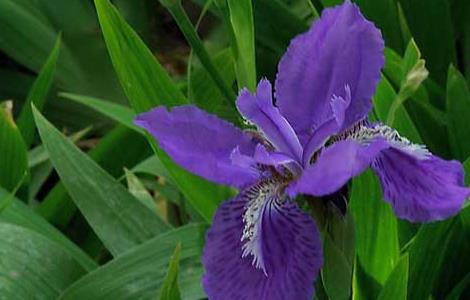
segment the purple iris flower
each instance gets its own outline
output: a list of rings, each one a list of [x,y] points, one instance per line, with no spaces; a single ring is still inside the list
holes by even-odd
[[[258,131],[244,131],[193,106],[180,106],[168,111],[162,106],[137,116],[136,124],[148,130],[158,141],[161,147],[179,164],[190,171],[214,182],[235,187],[240,190],[238,196],[223,203],[216,212],[212,226],[208,232],[203,257],[204,271],[203,286],[210,299],[312,299],[314,292],[314,281],[323,262],[320,236],[313,219],[301,210],[294,199],[297,194],[321,196],[333,193],[367,168],[372,167],[382,183],[384,199],[391,204],[396,215],[413,222],[425,222],[442,219],[457,213],[470,192],[463,184],[463,168],[457,161],[445,161],[433,155],[423,146],[414,144],[386,125],[367,121],[367,116],[384,61],[383,51],[384,43],[379,30],[363,17],[357,6],[347,1],[342,5],[324,11],[320,19],[313,24],[309,31],[296,37],[279,63],[275,89],[276,104],[273,100],[271,83],[266,80],[261,80],[254,95],[245,89],[240,92],[236,104],[239,111],[246,121],[256,126]]]

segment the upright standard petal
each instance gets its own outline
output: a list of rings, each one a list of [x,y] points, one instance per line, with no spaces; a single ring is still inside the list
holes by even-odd
[[[313,220],[299,209],[296,203],[287,199],[283,200],[276,197],[262,197],[262,193],[251,190],[244,192],[239,196],[222,204],[216,213],[212,226],[208,232],[203,257],[205,272],[203,279],[203,286],[210,300],[250,299],[271,300],[303,299],[308,300],[312,299],[314,291],[314,281],[322,264],[322,249],[319,235]],[[253,210],[253,191],[257,195],[255,201],[260,201],[257,211]],[[256,220],[252,227],[246,226],[251,216]],[[247,242],[250,233],[254,238]]]
[[[253,139],[231,124],[205,112],[193,106],[181,106],[173,108],[170,112],[163,107],[159,107],[140,115],[136,118],[135,123],[149,131],[173,160],[190,171],[209,180],[222,184],[243,187],[256,181],[258,174],[255,169],[232,164],[231,155],[237,146],[240,152],[250,156],[254,155],[256,143]]]
[[[457,213],[461,208],[465,200],[470,194],[470,189],[464,187],[464,172],[461,164],[456,161],[446,161],[432,155],[424,157],[394,147],[386,150],[381,153],[373,165],[373,167],[381,182],[385,200],[391,204],[396,215],[412,222],[426,222],[444,219]]]
[[[302,147],[293,129],[289,123],[280,113],[278,109],[274,106],[272,98],[272,88],[269,80],[261,80],[258,85],[256,95],[251,94],[247,89],[241,91],[237,99],[237,107],[241,114],[249,121],[255,124],[259,130],[263,132],[266,138],[280,151],[289,155],[301,163],[302,155]]]
[[[356,5],[347,1],[342,5],[324,10],[320,19],[313,23],[309,31],[294,38],[285,54],[279,63],[276,84],[276,93],[277,105],[282,113],[294,128],[304,144],[316,126],[316,121],[329,119],[328,115],[332,114],[330,99],[335,95],[342,95],[345,86],[349,85],[351,92],[351,104],[346,111],[342,129],[347,128],[367,115],[371,107],[371,100],[380,77],[380,71],[384,62],[383,52],[384,44],[380,31],[370,22],[363,17]]]
[[[365,145],[353,140],[348,140],[340,141],[324,149],[313,164],[306,168],[299,179],[288,187],[287,192],[292,196],[300,193],[318,196],[322,196],[334,193],[338,190],[353,177],[358,175],[370,166],[379,153],[390,146],[384,138],[378,138]]]

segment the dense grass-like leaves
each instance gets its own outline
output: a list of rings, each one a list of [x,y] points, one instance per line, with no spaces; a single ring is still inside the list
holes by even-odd
[[[123,186],[96,164],[93,160],[83,153],[47,121],[34,107],[33,112],[41,138],[54,166],[75,203],[107,248],[113,255],[117,255],[128,250],[134,246],[168,229],[167,225],[145,206],[131,195]]]
[[[180,259],[179,283],[182,299],[199,299],[204,297],[200,283],[200,278],[202,274],[202,269],[199,259],[204,241],[206,225],[192,224],[171,231],[156,237],[118,257],[101,267],[96,271],[85,276],[67,289],[60,299],[64,300],[75,299],[108,299],[112,300],[133,299],[153,299],[157,298],[166,274],[166,267],[177,244],[181,243],[182,249]]]
[[[36,232],[26,228],[11,224],[4,223],[0,223],[0,247],[1,251],[0,260],[0,293],[4,299],[56,299],[64,289],[86,273],[85,269],[69,254],[55,242]]]
[[[187,99],[182,94],[134,31],[125,22],[108,0],[95,0],[96,5],[101,25],[113,64],[132,107],[139,113],[155,106],[164,105],[170,106],[187,103]],[[160,159],[165,166],[180,189],[196,210],[209,222],[219,202],[230,196],[230,190],[212,184],[178,167],[157,145],[149,135],[150,140]]]
[[[12,103],[8,101],[9,102],[0,103],[0,186],[12,191],[23,178],[24,178],[27,171],[27,149],[20,132],[11,115]]]

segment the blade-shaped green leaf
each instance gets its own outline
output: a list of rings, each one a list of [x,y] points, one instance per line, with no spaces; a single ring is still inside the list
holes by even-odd
[[[123,166],[131,167],[135,165],[143,159],[149,156],[151,150],[147,148],[147,140],[137,133],[123,126],[118,126],[101,138],[94,148],[87,153],[96,162],[108,173],[117,178],[123,174]],[[76,211],[76,207],[62,183],[58,182],[54,187],[50,189],[47,195],[39,205],[37,212],[50,222],[59,227],[65,227],[69,222]]]
[[[470,129],[468,125],[468,120],[470,116],[470,93],[465,79],[459,71],[455,67],[450,66],[448,71],[447,88],[447,110],[448,130],[450,142],[454,156],[460,160],[463,161],[470,156]]]
[[[0,293],[4,299],[56,299],[62,291],[86,273],[85,269],[70,255],[55,242],[50,240],[44,236],[31,230],[11,224],[4,223],[0,223],[0,247],[2,255],[0,255]]]
[[[183,7],[180,0],[160,0],[160,2],[169,10],[192,49],[197,56],[208,73],[211,79],[225,97],[219,100],[225,100],[225,101],[233,111],[234,110],[233,101],[235,99],[235,95],[230,85],[229,85],[224,81],[223,77],[216,67],[214,63],[205,48]],[[213,101],[219,101],[217,99]]]
[[[42,141],[49,154],[51,161],[75,203],[100,238],[113,255],[121,253],[161,232],[167,230],[168,226],[146,207],[136,199],[121,185],[90,158],[83,153],[46,120],[34,107],[33,112]]]
[[[188,75],[188,97],[190,101],[197,104],[201,108],[208,112],[215,114],[224,119],[231,121],[235,123],[238,122],[239,116],[224,102],[216,100],[223,98],[223,96],[214,84],[209,78],[208,72],[203,67],[195,68]],[[227,84],[231,86],[235,80],[235,76],[233,56],[230,49],[225,49],[214,55],[214,63],[216,67],[220,72],[223,79]]]
[[[6,208],[0,212],[0,223],[7,223],[23,227],[41,234],[51,240],[57,243],[75,258],[75,260],[81,264],[84,269],[90,271],[96,268],[97,264],[77,246],[55,228],[17,199],[14,199],[12,203]],[[0,189],[0,198],[7,196],[9,194],[4,190]]]
[[[408,277],[409,261],[408,254],[405,254],[397,263],[397,264],[385,282],[383,287],[377,299],[380,300],[407,300],[407,295]]]
[[[30,90],[19,117],[17,123],[27,147],[29,147],[33,141],[35,130],[35,126],[31,108],[32,103],[41,111],[47,99],[49,92],[54,80],[55,71],[61,44],[61,36],[59,35],[49,56],[40,71],[38,76]]]
[[[27,171],[27,148],[19,130],[15,123],[11,114],[12,104],[9,100],[8,102],[0,103],[0,185],[10,191],[14,190],[13,189],[24,176]]]
[[[397,229],[397,221],[389,205],[383,201],[380,185],[377,179],[370,169],[358,177],[354,178],[352,188],[350,204],[351,212],[354,218],[356,243],[356,253],[358,261],[362,266],[365,272],[371,277],[379,283],[383,284],[396,264],[399,256],[399,243]]]
[[[256,73],[255,50],[255,36],[253,16],[252,0],[227,0],[230,17],[230,22],[232,27],[233,33],[232,48],[234,52],[234,57],[236,64],[236,70],[238,85],[240,89],[245,87],[252,91],[255,91],[256,85]]]
[[[163,286],[160,292],[160,300],[181,300],[180,292],[178,286],[177,282],[179,269],[179,264],[181,249],[181,245],[182,244],[178,243],[172,256],[170,262],[166,276],[164,281]]]
[[[344,254],[334,242],[329,235],[326,235],[324,242],[324,265],[322,271],[322,278],[325,289],[330,300],[343,300],[350,299],[352,275],[352,265],[346,258]]]
[[[413,284],[408,284],[408,299],[428,299],[431,294],[435,280],[441,266],[447,248],[453,246],[449,244],[452,237],[451,231],[456,220],[456,218],[445,221],[427,224],[422,226],[414,238],[409,250],[409,282]]]
[[[95,5],[97,10],[98,16],[108,50],[114,67],[131,105],[138,112],[146,111],[158,105],[169,105],[167,106],[179,105],[188,103],[187,100],[172,81],[164,69],[158,62],[152,53],[138,36],[132,29],[122,18],[114,6],[107,0],[95,0]]]
[[[200,280],[202,273],[202,267],[200,263],[200,257],[204,241],[206,225],[192,224],[162,234],[118,257],[78,281],[65,291],[60,299],[111,299],[115,300],[132,299],[155,299],[162,286],[166,273],[167,264],[177,244],[181,242],[182,248],[179,276],[178,280],[182,298],[190,300],[204,298]]]
[[[68,93],[60,93],[60,96],[71,100],[91,108],[96,111],[131,129],[143,134],[144,132],[141,128],[134,125],[133,120],[136,114],[134,112],[131,108],[104,100],[92,97],[74,94]]]
[[[138,113],[159,105],[165,105],[169,106],[188,103],[182,94],[134,31],[129,27],[108,0],[95,0],[100,22],[115,69],[132,107]],[[210,222],[219,202],[229,197],[232,193],[229,189],[215,185],[188,172],[175,164],[156,144],[152,137],[148,136],[149,140],[160,159],[167,169],[178,187],[194,208],[203,216],[206,221]]]

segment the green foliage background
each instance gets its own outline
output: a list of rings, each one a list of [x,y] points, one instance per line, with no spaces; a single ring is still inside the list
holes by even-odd
[[[159,105],[172,106],[191,103],[242,126],[234,107],[237,90],[242,87],[254,88],[261,77],[274,78],[278,61],[292,38],[307,29],[324,8],[343,2],[336,0],[177,0],[0,0],[0,187],[0,299],[201,299],[205,297],[200,281],[203,271],[200,259],[206,231],[219,203],[234,194],[233,190],[210,183],[178,167],[145,132],[131,124],[135,114]],[[344,217],[328,206],[316,211],[317,222],[321,225],[325,254],[325,265],[316,283],[317,299],[470,299],[470,209],[466,204],[460,214],[448,220],[421,225],[398,220],[384,201],[377,181],[369,170],[348,184],[348,212]],[[364,14],[381,29],[386,43],[386,65],[375,96],[372,117],[387,123],[414,142],[426,144],[431,151],[447,159],[457,159],[464,163],[470,185],[470,0],[356,0]]]

